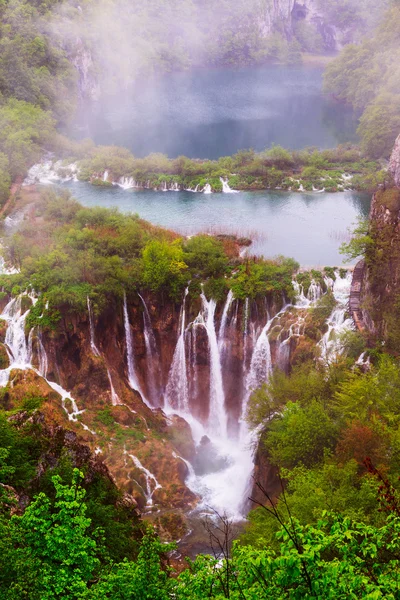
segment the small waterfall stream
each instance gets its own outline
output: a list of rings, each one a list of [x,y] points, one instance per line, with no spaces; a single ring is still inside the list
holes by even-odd
[[[189,400],[185,342],[186,306],[186,299],[189,291],[186,287],[179,319],[179,335],[173,358],[166,388],[165,399],[165,408],[170,410],[173,409],[177,410],[184,415],[190,413]]]
[[[127,299],[126,294],[124,291],[123,309],[124,321],[125,335],[127,356],[128,378],[129,384],[132,389],[140,394],[144,402],[149,406],[149,405],[141,389],[136,375],[134,361],[134,356],[132,335],[130,326],[129,319],[127,304]]]
[[[131,454],[128,454],[137,469],[138,469],[142,472],[145,479],[145,489],[136,480],[136,482],[143,491],[146,499],[146,507],[150,508],[153,504],[153,496],[156,490],[162,488],[154,475],[146,468],[145,468],[137,457]]]
[[[143,329],[146,352],[146,364],[148,377],[147,377],[150,394],[150,398],[153,406],[160,406],[160,387],[161,383],[160,360],[157,349],[157,345],[152,326],[149,311],[145,301],[141,294],[138,294],[143,306]]]

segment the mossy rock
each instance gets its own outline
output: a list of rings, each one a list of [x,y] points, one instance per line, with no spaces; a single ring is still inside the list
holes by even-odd
[[[0,345],[0,369],[2,370],[7,368],[10,366],[10,362],[8,354],[6,348],[2,342]]]
[[[5,320],[1,319],[0,320],[0,342],[4,343],[7,329],[7,323]]]
[[[24,295],[21,299],[21,309],[22,313],[24,313],[29,310],[31,309],[33,303],[30,297]]]
[[[376,195],[377,199],[380,204],[384,206],[392,212],[396,212],[400,210],[400,190],[397,188],[391,188],[383,191],[378,191]]]

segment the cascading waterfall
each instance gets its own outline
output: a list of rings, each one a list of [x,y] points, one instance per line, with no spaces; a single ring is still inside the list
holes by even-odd
[[[242,407],[241,422],[241,436],[247,435],[247,426],[245,420],[250,396],[253,390],[258,388],[263,383],[267,382],[272,372],[272,361],[270,344],[268,335],[275,317],[267,322],[256,342],[251,360],[249,373],[246,379],[246,388],[245,395]]]
[[[177,410],[185,414],[190,413],[186,356],[185,341],[186,299],[189,291],[186,287],[180,314],[179,323],[179,338],[175,350],[166,388],[165,399],[165,407],[173,410]]]
[[[210,361],[210,405],[208,425],[209,431],[224,438],[227,436],[227,418],[221,366],[220,355],[215,327],[215,318],[216,302],[212,298],[209,302],[203,292],[201,295],[204,313],[204,323],[209,341]]]
[[[19,368],[23,369],[30,366],[32,357],[31,353],[31,349],[26,342],[25,329],[26,320],[29,314],[29,310],[22,312],[22,294],[9,302],[2,313],[1,318],[7,322],[7,329],[5,338],[5,342],[12,360],[12,368]]]
[[[125,336],[126,340],[127,356],[128,378],[129,384],[132,389],[136,391],[141,395],[144,402],[148,404],[138,382],[135,371],[134,360],[133,343],[129,320],[127,301],[126,293],[124,292],[123,310],[124,318]]]
[[[39,365],[39,371],[46,380],[48,371],[48,359],[46,351],[43,344],[42,335],[40,329],[37,334],[37,338]]]
[[[144,299],[140,294],[138,294],[143,306],[143,314],[144,336],[146,351],[146,360],[151,398],[153,405],[157,406],[160,404],[159,397],[159,389],[161,377],[160,368],[160,362],[158,354],[156,341],[151,323],[151,320],[148,308]]]
[[[227,298],[224,307],[218,334],[218,343],[220,351],[222,350],[225,344],[225,337],[228,317],[232,304],[234,300],[234,296],[232,290],[229,290]]]
[[[240,193],[236,190],[234,190],[230,188],[228,181],[228,179],[224,180],[221,176],[220,179],[220,181],[222,185],[222,192],[225,193]]]
[[[129,190],[134,188],[138,186],[133,178],[134,177],[121,177],[117,185],[124,190]]]
[[[108,170],[105,170],[104,174],[103,175],[103,180],[104,182],[108,182],[109,173]]]
[[[340,340],[340,336],[347,331],[354,329],[354,324],[352,318],[346,318],[348,306],[348,300],[350,292],[352,276],[349,271],[343,279],[338,272],[336,275],[336,279],[332,284],[332,290],[337,304],[328,320],[328,329],[319,344],[321,355],[321,359],[324,363],[329,364],[335,360],[344,351]]]
[[[244,306],[243,325],[243,372],[246,372],[248,364],[247,360],[248,350],[248,343],[249,323],[250,307],[250,303],[249,298],[246,298]]]
[[[5,339],[6,348],[10,358],[10,366],[6,369],[0,371],[0,386],[5,387],[8,383],[10,373],[12,369],[19,369],[24,370],[31,369],[45,379],[49,386],[61,396],[62,407],[68,416],[69,420],[78,422],[78,416],[84,413],[84,410],[79,410],[76,402],[72,397],[70,393],[63,389],[60,385],[47,380],[48,362],[47,355],[42,341],[40,330],[37,337],[38,343],[39,369],[35,369],[32,365],[33,335],[33,330],[31,328],[27,342],[25,332],[25,325],[30,309],[22,313],[22,299],[25,295],[21,295],[9,301],[0,317],[7,322],[7,329]],[[84,429],[95,435],[95,432],[89,429],[84,423],[80,422]],[[32,294],[29,296],[34,304],[36,300]]]
[[[307,299],[311,302],[315,303],[316,302],[320,299],[322,294],[322,290],[321,285],[312,280],[307,295]]]
[[[212,188],[210,184],[208,183],[207,183],[204,188],[203,193],[206,194],[212,194]]]
[[[115,390],[112,379],[111,373],[109,369],[107,367],[107,373],[109,381],[110,386],[111,394],[112,405],[115,406],[122,404],[118,395]]]
[[[156,478],[149,470],[145,468],[137,457],[131,454],[128,454],[137,469],[138,469],[143,473],[146,482],[146,486],[145,490],[138,482],[138,484],[142,489],[145,495],[146,501],[146,507],[151,507],[153,504],[153,496],[156,490],[162,488]]]

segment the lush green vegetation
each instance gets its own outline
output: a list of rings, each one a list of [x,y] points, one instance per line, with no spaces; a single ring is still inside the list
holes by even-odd
[[[84,474],[74,468],[68,483],[55,473],[51,477],[53,488],[50,494],[41,491],[23,511],[12,514],[17,494],[11,487],[1,487],[2,503],[0,518],[0,598],[18,600],[28,597],[33,600],[78,599],[124,599],[149,600],[223,598],[260,600],[265,598],[288,599],[320,597],[325,598],[396,598],[399,582],[398,565],[400,530],[399,503],[390,484],[383,480],[382,505],[386,512],[379,528],[323,510],[316,525],[304,525],[292,516],[286,524],[275,506],[266,504],[263,510],[280,524],[276,537],[277,550],[234,544],[232,554],[228,555],[227,537],[221,539],[222,557],[200,556],[176,578],[171,577],[165,554],[173,547],[161,543],[150,528],[145,530],[135,558],[125,556],[123,560],[113,560],[109,550],[114,541],[109,539],[105,530],[89,516],[88,492],[82,485]],[[0,451],[0,477],[12,481],[14,470],[6,437]],[[21,434],[12,432],[12,426],[5,425],[6,430],[19,442]]]
[[[46,192],[17,233],[5,241],[7,261],[21,269],[19,274],[0,278],[4,290],[16,294],[31,286],[42,295],[28,317],[28,326],[55,327],[61,317],[69,313],[86,312],[88,295],[92,300],[95,312],[99,312],[119,303],[124,293],[146,290],[153,292],[161,302],[165,300],[181,301],[185,286],[191,281],[190,293],[194,298],[201,293],[200,283],[205,282],[204,292],[210,297],[222,300],[231,286],[237,296],[255,298],[260,295],[281,298],[283,292],[288,298],[293,296],[292,276],[298,265],[292,260],[279,257],[274,261],[254,258],[242,265],[238,257],[239,247],[237,240],[222,236],[218,239],[202,234],[187,240],[180,238],[175,234],[153,226],[134,216],[121,215],[118,211],[99,208],[83,208],[65,192],[59,194],[51,190]]]
[[[251,150],[243,150],[230,157],[223,157],[216,161],[206,160],[195,160],[182,156],[172,160],[162,154],[154,154],[142,159],[136,158],[126,149],[114,147],[99,147],[71,148],[71,151],[86,152],[86,157],[78,163],[80,169],[79,178],[95,185],[112,185],[111,181],[117,182],[123,177],[132,178],[137,186],[163,190],[165,184],[169,187],[175,184],[181,189],[202,190],[208,182],[216,193],[222,191],[221,178],[228,181],[231,188],[249,191],[270,188],[313,191],[325,189],[331,192],[343,191],[345,189],[374,190],[378,184],[387,180],[388,176],[379,163],[365,158],[357,147],[347,144],[332,150],[319,151],[313,147],[300,151],[289,151],[279,146],[275,146],[260,153]],[[58,172],[62,178],[67,174],[66,167],[61,165]],[[74,160],[65,148],[63,153],[67,156],[65,164]],[[104,183],[103,176],[108,170],[108,180]]]
[[[303,525],[317,524],[326,509],[337,512],[346,517],[378,526],[382,525],[385,517],[376,501],[378,483],[375,474],[365,464],[367,458],[381,472],[389,476],[397,489],[400,472],[398,441],[398,425],[400,417],[400,373],[398,361],[384,354],[374,361],[375,365],[368,372],[353,369],[352,347],[357,341],[353,339],[344,339],[348,357],[329,367],[328,372],[311,362],[296,366],[289,376],[277,371],[266,386],[254,394],[250,403],[248,418],[253,425],[265,423],[262,443],[272,464],[279,468],[286,482],[286,491],[277,504],[285,521],[294,516]],[[268,544],[276,545],[277,522],[263,508],[258,508],[250,514],[250,523],[240,542],[262,548]]]
[[[361,45],[350,45],[345,48],[339,57],[327,67],[325,78],[325,89],[340,99],[352,104],[356,109],[362,112],[359,128],[363,151],[373,158],[387,157],[392,150],[394,141],[400,130],[400,102],[399,91],[400,75],[398,66],[400,57],[399,43],[400,7],[397,2],[392,2],[383,21],[376,30],[373,37],[369,36]]]

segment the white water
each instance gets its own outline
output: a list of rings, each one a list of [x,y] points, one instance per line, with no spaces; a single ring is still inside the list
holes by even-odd
[[[352,277],[351,272],[348,272],[345,278],[340,277],[339,273],[336,273],[336,280],[332,282],[332,288],[333,294],[337,303],[328,320],[328,329],[319,344],[321,355],[321,359],[326,365],[334,362],[343,351],[340,336],[346,332],[354,329],[353,319],[345,317],[348,309],[348,301],[350,292]]]
[[[111,394],[112,405],[115,406],[122,404],[118,395],[115,390],[112,379],[111,373],[109,369],[107,367],[107,373],[109,381]]]
[[[212,188],[210,184],[208,183],[207,183],[204,188],[203,193],[206,194],[211,194],[212,192]]]
[[[269,339],[269,333],[274,318],[267,322],[257,340],[251,360],[249,373],[246,379],[246,386],[241,415],[240,420],[240,437],[245,440],[248,435],[248,429],[246,421],[246,416],[248,407],[248,403],[252,392],[263,384],[267,382],[272,372],[272,361],[270,344]]]
[[[221,176],[220,179],[223,188],[222,191],[224,193],[240,193],[236,190],[231,189],[228,183],[228,179],[224,180]]]
[[[76,163],[72,163],[68,165],[64,166],[60,160],[55,162],[50,159],[34,165],[30,168],[24,181],[23,186],[32,185],[38,183],[45,185],[57,183],[65,183],[69,181],[78,181],[78,168]]]
[[[109,173],[107,169],[104,173],[103,177],[103,181],[106,182],[108,182]]]
[[[165,408],[168,410],[176,410],[184,414],[190,414],[188,383],[186,357],[185,340],[186,300],[189,290],[186,288],[180,314],[179,323],[179,336],[175,350],[166,388],[165,399]]]
[[[138,294],[143,306],[143,314],[144,336],[146,351],[146,364],[148,375],[147,380],[149,383],[150,392],[152,404],[155,406],[159,406],[160,402],[159,393],[159,389],[161,376],[160,369],[160,360],[158,355],[156,342],[153,329],[151,324],[151,320],[147,305],[141,294]]]
[[[224,346],[225,342],[225,336],[228,317],[232,304],[234,300],[234,296],[232,290],[229,290],[227,298],[224,307],[218,334],[218,343],[220,352]]]
[[[225,398],[223,386],[221,363],[219,350],[215,326],[215,318],[216,302],[212,298],[209,302],[203,292],[201,296],[204,314],[204,323],[207,333],[209,345],[210,359],[210,404],[208,424],[208,429],[210,433],[216,436],[220,436],[224,439],[227,435],[227,415],[225,407]]]
[[[133,189],[136,187],[136,183],[134,179],[131,177],[121,177],[117,184],[118,186],[124,190],[128,190]]]
[[[0,387],[4,387],[8,384],[10,374],[13,369],[27,370],[31,370],[42,376],[51,388],[61,396],[62,407],[68,416],[69,420],[77,422],[79,415],[83,414],[85,410],[79,410],[76,401],[72,398],[71,394],[62,388],[59,384],[47,380],[48,362],[47,355],[42,340],[40,331],[37,336],[39,365],[39,369],[35,369],[32,364],[33,333],[33,329],[30,331],[27,342],[25,332],[25,325],[30,309],[22,313],[22,300],[24,296],[30,297],[34,303],[33,294],[23,294],[9,301],[0,317],[7,322],[7,329],[5,339],[5,344],[10,360],[10,366],[6,369],[0,371]],[[79,421],[84,429],[95,435],[95,432],[91,430],[83,423]],[[71,406],[66,406],[68,401]]]
[[[134,362],[134,358],[133,343],[128,313],[126,293],[124,292],[123,312],[124,316],[125,337],[126,341],[127,356],[128,378],[129,384],[131,388],[139,393],[146,404],[148,404],[146,399],[141,389],[136,375]]]

